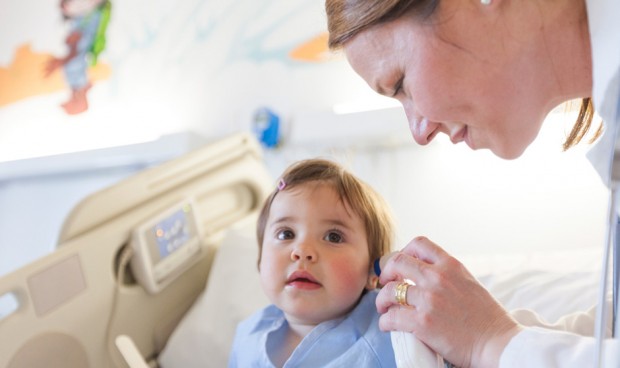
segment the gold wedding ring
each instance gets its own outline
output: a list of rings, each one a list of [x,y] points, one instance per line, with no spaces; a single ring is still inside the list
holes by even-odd
[[[407,302],[407,292],[408,288],[411,284],[405,281],[403,281],[396,285],[395,292],[395,298],[397,303],[404,306],[410,306]]]

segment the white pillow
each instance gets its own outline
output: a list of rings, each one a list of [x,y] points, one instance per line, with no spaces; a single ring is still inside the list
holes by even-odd
[[[205,290],[199,297],[172,334],[166,346],[159,356],[159,363],[162,368],[182,368],[226,367],[232,342],[237,324],[257,310],[269,304],[269,300],[264,294],[259,281],[257,266],[258,249],[255,236],[255,221],[250,221],[245,226],[230,229],[223,240],[216,254]]]

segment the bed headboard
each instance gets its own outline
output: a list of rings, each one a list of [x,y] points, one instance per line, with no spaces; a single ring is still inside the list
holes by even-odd
[[[148,359],[155,357],[165,344],[171,332],[205,286],[214,255],[228,226],[255,213],[272,186],[272,180],[263,164],[260,146],[250,134],[240,133],[217,141],[181,157],[137,174],[115,185],[90,196],[77,205],[65,221],[60,238],[60,245],[56,251],[0,279],[0,296],[10,294],[15,296],[18,306],[12,314],[0,318],[0,366],[9,368],[62,366],[69,368],[122,367],[126,366],[113,344],[114,337],[125,334],[133,340],[141,354]],[[150,294],[137,282],[123,257],[134,227],[183,199],[191,199],[197,215],[201,241],[198,259],[184,272],[158,293]]]

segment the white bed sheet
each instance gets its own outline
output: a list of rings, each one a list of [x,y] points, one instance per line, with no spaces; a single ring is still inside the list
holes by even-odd
[[[162,368],[182,368],[226,367],[237,323],[247,317],[253,312],[268,304],[269,300],[262,291],[258,277],[257,260],[258,252],[254,229],[254,223],[229,230],[216,254],[205,290],[199,297],[172,334],[158,361]]]
[[[588,248],[587,249],[560,251],[542,251],[523,254],[514,254],[474,256],[461,257],[461,260],[466,266],[495,297],[510,311],[518,309],[531,309],[548,322],[553,323],[562,316],[579,311],[589,310],[597,303],[602,255],[600,250]]]
[[[230,230],[217,253],[206,289],[175,330],[159,358],[159,362],[162,368],[226,367],[237,323],[268,303],[259,283],[257,267],[257,249],[253,226],[251,221],[246,225]],[[553,323],[562,315],[586,310],[596,304],[598,288],[600,252],[592,250],[485,256],[467,256],[460,259],[508,310],[524,308],[534,310],[547,321]]]

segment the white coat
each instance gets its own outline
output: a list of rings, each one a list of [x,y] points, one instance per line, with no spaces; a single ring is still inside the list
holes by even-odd
[[[602,347],[600,366],[607,368],[620,368],[620,339],[610,337],[611,313],[609,294],[602,291],[599,306],[607,303],[608,308],[605,338],[595,338],[593,327],[603,321],[603,314],[594,310],[565,317],[552,326],[546,325],[532,313],[525,311],[520,311],[514,314],[516,319],[527,327],[510,341],[500,358],[500,368],[545,367],[595,367],[597,352]],[[620,130],[620,19],[620,0],[586,0],[593,59],[593,101],[597,112],[605,122],[605,131],[588,154],[588,158],[606,184],[610,187],[609,173],[617,138],[616,132]],[[616,212],[620,213],[620,208],[616,206]]]

